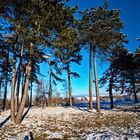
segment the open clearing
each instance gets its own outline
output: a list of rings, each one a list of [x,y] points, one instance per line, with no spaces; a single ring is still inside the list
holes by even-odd
[[[54,107],[47,107],[45,108],[34,108],[28,109],[30,110],[25,109],[25,114],[28,110],[28,112],[23,120],[20,125],[15,125],[11,122],[9,118],[7,118],[10,114],[10,110],[3,112],[0,116],[1,127],[0,130],[0,140],[16,140],[31,139],[31,137],[37,140],[74,140],[130,140],[140,140],[140,115],[139,111],[128,111],[132,108],[127,107],[127,109],[123,108],[123,111],[119,109],[107,110],[101,110],[101,112],[99,115],[94,109],[91,113],[87,110],[79,108]],[[5,124],[2,123],[4,120]]]

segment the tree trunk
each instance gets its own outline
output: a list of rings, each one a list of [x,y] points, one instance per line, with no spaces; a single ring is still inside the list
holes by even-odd
[[[69,106],[72,107],[72,96],[71,83],[70,70],[70,66],[68,61],[67,65],[67,69],[68,79],[68,83],[69,97]]]
[[[24,92],[25,87],[26,77],[27,73],[26,72],[23,74],[22,81],[22,91],[21,100],[22,100]]]
[[[20,83],[21,77],[21,71],[22,61],[23,51],[23,47],[22,45],[20,52],[20,60],[18,68],[18,74],[17,79],[18,77],[17,82],[17,87],[16,92],[15,105],[15,111],[17,112],[18,111],[19,99]]]
[[[31,72],[31,64],[32,64],[31,60],[33,47],[33,43],[30,43],[29,55],[27,67],[26,65],[26,75],[25,79],[26,77],[25,82],[24,93],[22,98],[20,106],[15,120],[15,124],[18,124],[21,120],[24,109],[25,106],[28,93],[29,83]]]
[[[135,103],[139,103],[138,102],[136,91],[134,80],[133,81],[132,83],[133,87],[134,99]]]
[[[109,91],[110,103],[110,107],[111,109],[114,108],[113,96],[112,89],[112,85],[110,83],[109,87]]]
[[[21,120],[22,116],[26,102],[27,97],[28,93],[29,82],[31,70],[31,62],[32,61],[28,62],[26,69],[27,70],[27,74],[25,82],[25,85],[24,92],[20,106],[16,117],[15,122],[17,125]]]
[[[1,98],[2,94],[1,87],[2,89],[2,84],[1,80],[2,82],[2,77],[0,77],[0,100]]]
[[[9,53],[8,51],[6,58],[6,65],[7,63],[6,68],[5,81],[4,90],[4,94],[3,107],[3,111],[6,110],[6,104],[7,96],[7,92],[8,78],[8,74],[9,60]]]
[[[49,87],[49,101],[48,104],[49,102],[48,106],[52,106],[52,71],[51,66],[49,66],[50,68],[50,74]]]
[[[97,108],[97,112],[100,112],[100,98],[99,93],[98,80],[97,70],[96,61],[96,49],[94,52],[93,58],[94,56],[94,73],[95,83],[96,97]]]
[[[12,79],[11,92],[11,120],[14,121],[15,117],[15,92],[16,78],[16,74],[15,76],[16,70],[16,52],[14,52],[13,61],[12,75]],[[16,49],[16,46],[13,48]]]
[[[90,49],[89,62],[89,109],[92,110],[93,110],[93,106],[92,95],[92,57],[93,53],[92,49],[92,45],[90,45]]]
[[[30,99],[30,107],[32,107],[32,78],[31,80],[31,86]]]
[[[111,70],[111,76],[109,82],[109,93],[110,101],[110,105],[111,109],[114,108],[113,96],[112,89],[113,82],[113,78],[112,67]]]
[[[3,111],[5,111],[6,110],[6,100],[7,100],[7,84],[8,84],[8,78],[7,78],[7,74],[6,74],[5,86],[4,86],[4,100],[3,100]],[[6,72],[7,73],[7,72]]]

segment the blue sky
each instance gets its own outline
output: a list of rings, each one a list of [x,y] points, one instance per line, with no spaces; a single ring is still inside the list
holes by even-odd
[[[124,45],[131,51],[133,51],[138,47],[139,43],[136,39],[136,38],[140,37],[140,0],[109,0],[109,9],[120,9],[121,11],[121,18],[124,22],[124,29],[121,31],[127,35],[127,38],[129,42],[127,45]],[[81,66],[76,65],[72,65],[72,70],[73,70],[77,71],[80,75],[81,77],[78,79],[72,79],[72,89],[74,97],[76,94],[77,96],[86,95],[88,96],[88,66],[89,68],[88,62],[89,64],[88,59],[89,57],[87,52],[83,50],[81,52],[83,56],[83,60]],[[83,10],[89,8],[99,6],[103,4],[104,0],[70,0],[69,4],[72,6],[73,6],[76,4],[78,4],[79,10]],[[107,66],[105,62],[103,63],[101,63],[98,59],[97,63],[98,67],[98,77],[101,77],[102,72],[104,72]],[[41,72],[46,75],[46,74],[48,70],[48,65],[43,64],[42,66],[41,64]],[[105,87],[99,90],[101,95],[105,94]],[[62,86],[60,83],[57,86],[57,90],[61,92]],[[93,86],[93,96],[95,95],[94,84]],[[44,78],[45,82],[49,76],[48,76]],[[79,18],[77,13],[75,17]],[[67,76],[64,73],[63,77]]]

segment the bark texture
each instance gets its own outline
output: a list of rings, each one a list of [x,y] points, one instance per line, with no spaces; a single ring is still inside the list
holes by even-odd
[[[50,65],[50,74],[49,87],[49,106],[52,106],[52,70]]]
[[[28,63],[26,67],[26,72],[27,74],[25,82],[25,86],[23,95],[22,99],[18,112],[15,120],[15,124],[18,124],[21,120],[24,109],[26,102],[26,101],[28,94],[29,81],[30,77],[31,69],[31,61],[29,62]]]
[[[23,47],[22,45],[20,52],[20,62],[19,63],[18,70],[17,83],[16,93],[15,102],[15,111],[17,112],[18,111],[19,101],[19,96],[20,86],[21,76],[22,62],[23,51]]]
[[[97,108],[97,112],[100,112],[100,99],[99,92],[98,79],[97,71],[96,60],[96,51],[94,51],[94,57],[93,55],[94,59],[94,73],[95,83],[96,97]]]
[[[12,75],[12,79],[11,92],[11,120],[14,121],[15,117],[15,92],[16,78],[16,73],[15,75],[16,71],[16,54],[14,54],[13,61]],[[16,48],[15,47],[15,49],[16,49]],[[15,51],[15,53],[16,53],[16,52]]]
[[[71,83],[70,70],[69,62],[68,61],[67,68],[68,79],[68,83],[69,97],[69,106],[72,107],[72,96]]]
[[[114,75],[111,67],[111,76],[109,80],[109,93],[110,103],[110,107],[111,109],[114,108],[113,95],[112,91],[113,87],[113,79]]]
[[[89,61],[89,109],[92,110],[93,110],[93,106],[92,95],[92,57],[93,55],[92,46],[90,46],[90,50]]]
[[[138,103],[137,95],[136,90],[135,84],[133,79],[132,87],[133,86],[134,99],[135,103]]]

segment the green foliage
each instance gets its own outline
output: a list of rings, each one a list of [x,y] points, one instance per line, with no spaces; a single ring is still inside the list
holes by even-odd
[[[121,64],[120,64],[124,57],[128,54],[128,50],[121,46],[115,46],[117,47],[113,48],[111,57],[110,61],[110,65],[108,69],[104,72],[102,78],[100,79],[100,83],[101,87],[107,84],[107,91],[109,90],[109,86],[110,84],[112,85],[112,89],[116,90],[117,92],[118,90],[121,91],[119,90],[123,88],[121,87],[120,89],[119,82],[122,85],[122,82],[125,82],[123,78],[124,77],[120,77],[121,69]],[[120,58],[122,60],[117,60]]]
[[[64,80],[56,75],[55,73],[51,71],[51,74],[52,76],[56,81],[63,82]]]
[[[93,48],[94,52],[96,50],[101,55],[107,52],[114,46],[116,41],[119,41],[122,37],[123,39],[123,35],[120,31],[120,30],[123,26],[123,23],[120,18],[120,11],[118,10],[108,10],[107,7],[108,7],[106,2],[105,1],[104,5],[97,8],[93,8],[80,12],[82,16],[82,18],[79,24],[81,33],[82,37],[83,35],[83,40],[84,44],[88,44],[92,45],[94,49]]]
[[[20,58],[20,54],[18,52],[21,48],[22,45],[23,47],[23,53],[22,60],[25,65],[21,66],[25,68],[26,65],[29,60],[29,58],[32,62],[32,69],[31,76],[33,81],[37,81],[37,74],[40,74],[39,69],[39,64],[44,61],[46,61],[43,56],[44,56],[47,51],[48,47],[54,47],[53,38],[59,36],[59,34],[63,29],[64,25],[66,27],[70,26],[71,23],[75,22],[75,20],[73,14],[77,10],[77,6],[70,8],[70,7],[66,5],[65,1],[61,0],[33,0],[35,1],[29,0],[17,0],[15,1],[0,1],[0,12],[1,16],[4,22],[4,20],[8,22],[8,24],[6,28],[10,31],[12,35],[16,35],[18,39],[15,42],[14,38],[9,38],[10,42],[9,41],[10,44],[15,43],[13,44],[18,44],[18,49],[16,53],[17,53],[17,63]],[[34,44],[32,49],[30,49],[30,42]],[[56,79],[60,80],[57,76],[53,74],[53,75]],[[13,53],[12,49],[14,48],[11,48],[11,53]]]
[[[120,91],[121,93],[125,93],[124,92],[132,94],[134,89],[133,85],[137,86],[135,87],[136,92],[139,92],[139,90],[138,86],[140,82],[140,69],[139,64],[140,56],[138,52],[139,51],[137,51],[133,53],[129,53],[127,49],[117,46],[119,47],[114,48],[113,52],[112,53],[112,57],[109,68],[103,73],[103,77],[100,79],[100,83],[102,87],[103,86],[107,83],[109,83],[111,78],[112,78],[112,89],[117,90],[115,91]],[[106,86],[108,87],[107,90],[109,89],[109,84]]]
[[[60,34],[59,38],[55,39],[55,46],[57,47],[55,51],[55,56],[57,59],[57,66],[59,62],[59,64],[61,68],[59,69],[63,70],[68,71],[68,67],[69,65],[69,68],[72,63],[76,63],[76,64],[80,65],[82,58],[82,56],[80,54],[80,49],[79,34],[78,30],[74,28],[64,28]],[[70,72],[70,75],[76,78],[77,77],[78,79],[79,75],[75,72]]]

